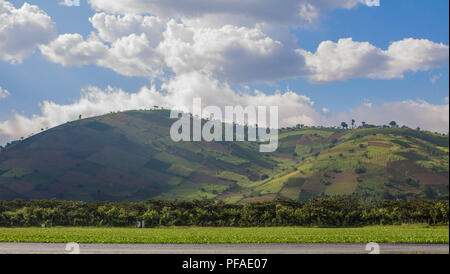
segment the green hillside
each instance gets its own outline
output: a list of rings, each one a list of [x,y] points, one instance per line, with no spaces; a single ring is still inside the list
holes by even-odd
[[[174,120],[169,119],[169,112],[164,110],[122,112],[71,122],[49,130],[9,146],[0,152],[0,199],[41,199],[135,201],[151,198],[173,200],[216,199],[232,203],[273,200],[278,198],[305,201],[313,197],[352,195],[368,201],[416,197],[429,198],[441,198],[448,195],[449,163],[449,141],[448,136],[404,128],[368,128],[348,130],[325,128],[284,129],[280,131],[279,149],[274,153],[259,153],[259,144],[247,142],[173,142],[169,136],[169,129]]]

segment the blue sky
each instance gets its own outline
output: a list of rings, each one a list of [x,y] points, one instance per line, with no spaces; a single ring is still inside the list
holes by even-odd
[[[165,82],[169,88],[161,93],[174,93],[185,84],[180,71],[190,70],[190,77],[197,77],[191,81],[217,81],[219,86],[227,85],[232,91],[245,90],[244,86],[248,86],[251,92],[255,89],[271,95],[277,90],[283,92],[290,90],[315,102],[313,109],[309,109],[308,102],[298,97],[291,97],[299,102],[299,107],[308,108],[303,112],[282,114],[294,117],[306,117],[315,124],[326,124],[325,119],[335,122],[340,118],[355,115],[359,106],[370,103],[376,106],[409,100],[424,102],[434,112],[436,106],[440,123],[432,126],[430,130],[448,131],[448,120],[441,118],[448,110],[449,80],[448,53],[443,55],[441,44],[448,49],[449,39],[449,0],[413,0],[382,1],[379,7],[367,7],[364,3],[353,6],[349,9],[324,4],[316,7],[319,13],[309,12],[315,19],[305,25],[304,18],[296,18],[287,22],[275,16],[272,21],[257,13],[241,14],[239,9],[233,14],[233,7],[227,7],[230,16],[236,16],[237,20],[229,21],[211,20],[207,15],[222,14],[219,6],[216,11],[199,5],[198,10],[206,10],[204,16],[195,17],[188,8],[160,4],[153,10],[145,11],[140,15],[160,17],[167,22],[172,19],[188,28],[192,18],[218,32],[223,30],[223,26],[233,24],[237,27],[245,27],[248,32],[260,25],[269,26],[261,29],[262,34],[272,39],[270,32],[277,28],[290,30],[296,41],[295,46],[285,46],[275,57],[257,56],[265,60],[263,64],[277,64],[272,67],[262,67],[255,56],[250,61],[256,64],[247,81],[235,81],[235,74],[246,75],[247,71],[241,72],[227,71],[227,67],[243,67],[239,62],[248,62],[237,58],[225,63],[226,68],[206,70],[202,67],[197,67],[194,61],[187,62],[182,69],[168,63],[167,55],[162,63],[165,68],[163,74],[132,73],[121,67],[121,63],[129,57],[111,61],[100,61],[89,56],[82,56],[93,60],[80,65],[67,63],[63,66],[66,56],[56,56],[58,44],[51,44],[61,34],[80,34],[86,42],[91,32],[98,35],[100,30],[93,27],[89,19],[97,13],[115,14],[120,13],[120,7],[109,6],[97,0],[87,1],[82,0],[80,7],[68,7],[58,4],[59,0],[51,1],[2,1],[0,3],[11,3],[17,11],[25,3],[36,5],[38,9],[48,15],[55,24],[56,33],[44,43],[33,45],[30,40],[30,53],[20,56],[21,62],[13,62],[11,57],[0,57],[0,87],[8,92],[9,96],[0,97],[0,127],[10,127],[1,134],[16,137],[11,128],[17,128],[22,135],[27,133],[27,124],[13,125],[20,122],[16,114],[31,121],[32,115],[43,116],[39,122],[53,127],[56,122],[42,114],[42,102],[49,101],[61,106],[74,104],[90,86],[104,90],[109,86],[135,94],[143,87],[149,87],[152,81]],[[335,43],[344,38],[351,38],[356,42],[369,42],[375,49],[385,51],[393,43],[407,38],[424,39],[432,44],[432,49],[425,45],[426,53],[434,58],[431,65],[419,63],[405,64],[401,71],[390,77],[380,77],[387,63],[375,71],[358,74],[358,67],[342,78],[324,81],[312,80],[324,75],[313,75],[302,68],[293,75],[280,73],[274,80],[258,70],[273,70],[275,74],[284,69],[276,61],[285,56],[290,56],[297,48],[314,54],[322,42],[330,40]],[[225,45],[228,41],[217,40],[213,50],[223,45],[223,51],[213,52],[216,56],[230,54]],[[260,44],[249,41],[253,48],[244,43],[242,51],[258,50]],[[405,123],[420,123],[434,117],[426,117],[410,121],[405,118]],[[115,41],[106,41],[100,37],[98,41],[110,48]],[[7,24],[11,29],[15,26],[13,21],[0,21],[0,24]],[[126,0],[126,8],[141,0]],[[43,55],[40,45],[50,45]],[[214,66],[214,60],[204,60],[204,64]],[[15,33],[8,33],[8,39],[15,40]],[[324,107],[330,111],[325,117],[321,111]],[[334,71],[327,71],[327,77],[333,78]],[[279,44],[272,42],[266,47],[275,47]],[[300,6],[308,0],[298,0]],[[287,45],[287,41],[279,40],[280,44]],[[411,52],[411,59],[416,58],[415,52]],[[177,49],[170,45],[166,46],[170,50]],[[371,64],[359,65],[365,69]],[[298,63],[285,65],[298,67]],[[131,63],[130,67],[143,65]],[[395,59],[388,64],[395,66]],[[299,64],[303,63],[303,57],[299,58]],[[235,54],[240,49],[233,48]],[[314,67],[306,67],[309,72]],[[246,17],[255,19],[249,22]],[[140,13],[137,7],[135,14]],[[286,116],[286,120],[293,120]]]
[[[327,40],[336,41],[341,38],[350,37],[357,41],[367,41],[380,48],[386,49],[391,42],[411,37],[427,39],[449,45],[449,1],[397,0],[393,1],[382,1],[380,7],[376,8],[361,7],[355,10],[337,10],[327,16],[316,26],[308,28],[301,28],[293,30],[298,40],[299,46],[310,51],[315,51],[321,42]],[[404,79],[385,80],[353,79],[343,82],[323,84],[311,84],[304,79],[297,79],[279,82],[279,88],[288,85],[291,89],[299,90],[304,94],[311,97],[319,105],[334,111],[342,111],[350,109],[368,100],[374,103],[381,103],[385,101],[398,101],[410,99],[422,99],[437,104],[442,104],[445,98],[449,93],[449,74],[448,65],[444,67],[423,72],[408,73]],[[433,85],[430,81],[431,76],[442,74],[441,78]]]

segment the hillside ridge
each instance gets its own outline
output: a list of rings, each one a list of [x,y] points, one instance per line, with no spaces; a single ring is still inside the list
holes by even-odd
[[[0,199],[39,199],[137,201],[150,198],[174,200],[214,199],[232,203],[286,199],[306,201],[314,197],[350,196],[369,201],[389,199],[426,198],[438,199],[448,196],[448,164],[449,142],[448,136],[408,128],[367,126],[354,129],[311,127],[284,128],[279,131],[279,147],[275,153],[259,153],[257,142],[174,142],[170,139],[169,130],[173,122],[167,110],[121,112],[69,122],[8,146],[0,151]]]

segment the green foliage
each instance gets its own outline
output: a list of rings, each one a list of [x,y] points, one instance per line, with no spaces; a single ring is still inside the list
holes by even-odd
[[[3,177],[12,178],[21,178],[27,175],[32,173],[32,171],[27,169],[21,168],[14,168],[2,174]]]
[[[119,228],[66,227],[44,228],[0,228],[0,242],[30,242],[63,243],[71,242],[86,243],[152,243],[187,244],[228,243],[365,243],[374,241],[380,243],[448,243],[449,239],[448,226],[432,227],[425,225],[404,225],[400,226],[372,226],[352,228],[293,227],[238,228],[184,227],[157,228],[145,229]],[[278,213],[283,214],[283,209],[279,209]]]
[[[396,201],[384,201],[380,204],[372,205],[363,204],[357,200],[348,198],[330,198],[328,199],[313,199],[306,203],[283,200],[279,200],[272,202],[258,202],[241,205],[235,205],[205,200],[171,202],[159,200],[150,200],[146,202],[122,202],[118,203],[102,202],[83,202],[50,200],[25,202],[21,200],[5,201],[0,201],[0,227],[30,227],[45,224],[56,226],[92,226],[125,227],[134,226],[137,220],[145,220],[148,226],[198,226],[243,227],[289,226],[324,226],[345,227],[369,225],[384,225],[426,223],[432,225],[449,223],[449,200],[442,201],[424,200]]]

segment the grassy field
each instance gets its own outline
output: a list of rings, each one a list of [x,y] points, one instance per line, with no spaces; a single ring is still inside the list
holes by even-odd
[[[211,228],[189,227],[176,227],[145,229],[123,228],[86,228],[76,227],[70,228],[66,227],[44,228],[0,228],[0,242],[35,242],[58,243],[72,242],[85,243],[215,243],[366,243],[370,242],[387,243],[449,243],[449,226],[408,225],[402,226],[372,226],[356,228],[330,228],[282,227],[260,228]]]

